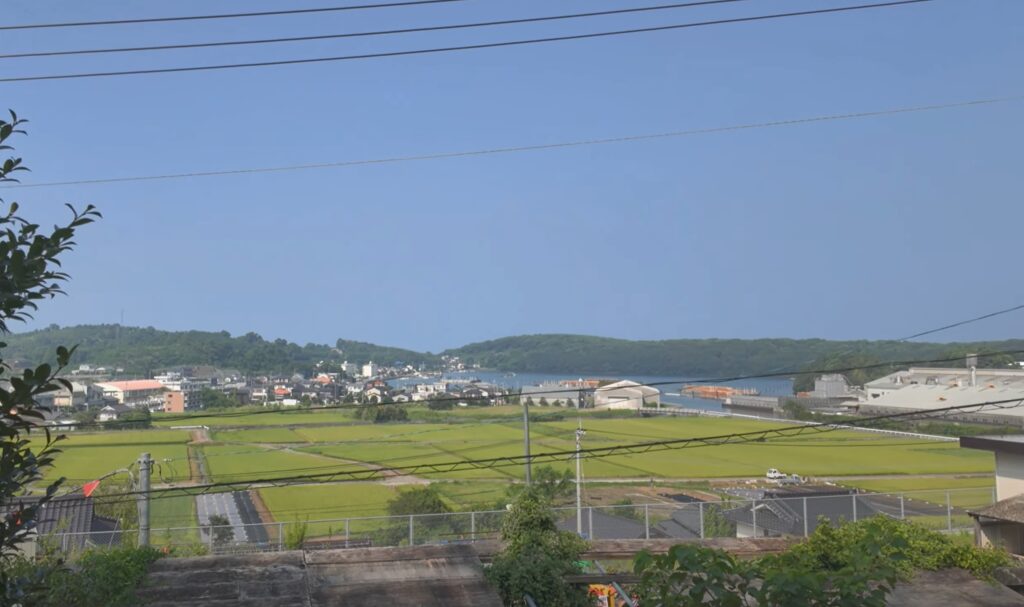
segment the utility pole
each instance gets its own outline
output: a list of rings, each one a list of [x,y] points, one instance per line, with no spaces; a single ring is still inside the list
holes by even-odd
[[[151,472],[153,463],[149,453],[142,453],[138,459],[139,471],[139,484],[140,494],[138,500],[138,517],[139,521],[138,542],[138,547],[145,547],[149,545],[150,520],[150,504]]]
[[[580,451],[581,449],[581,442],[585,432],[582,427],[582,418],[578,418],[578,427],[575,433],[576,441],[576,512],[577,534],[582,536],[582,479]]]
[[[532,484],[531,467],[530,438],[529,414],[527,401],[521,399],[523,408],[524,447],[525,463],[525,481],[527,486]]]

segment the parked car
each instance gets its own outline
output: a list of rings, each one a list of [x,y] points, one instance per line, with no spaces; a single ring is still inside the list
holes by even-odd
[[[786,478],[785,474],[774,468],[770,468],[766,473],[766,477],[770,480],[777,480]]]

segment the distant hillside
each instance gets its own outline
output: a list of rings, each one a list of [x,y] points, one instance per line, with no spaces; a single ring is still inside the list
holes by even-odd
[[[443,353],[461,357],[465,362],[503,371],[531,372],[687,376],[714,376],[762,373],[813,368],[842,368],[888,361],[958,357],[968,352],[988,352],[1000,350],[1024,350],[1024,340],[951,344],[880,341],[844,341],[776,339],[739,340],[707,339],[636,341],[576,335],[530,335],[503,338],[464,346]],[[310,373],[319,361],[364,363],[370,360],[383,364],[437,364],[439,355],[340,339],[334,346],[312,344],[301,346],[282,339],[268,341],[254,333],[232,338],[227,332],[171,331],[112,325],[86,325],[62,328],[52,328],[2,337],[10,345],[3,351],[6,360],[51,361],[58,345],[80,345],[73,362],[122,367],[130,374],[149,374],[161,368],[186,365],[210,365],[253,373]],[[850,378],[859,381],[886,373],[885,368],[873,373]],[[988,367],[1012,364],[1013,357],[1003,357]]]
[[[856,353],[860,358],[879,361],[928,359],[958,356],[969,351],[1024,350],[1024,340],[951,344],[884,341],[831,341],[816,339],[758,339],[754,340],[722,339],[636,341],[577,335],[529,335],[504,338],[471,344],[444,353],[459,356],[465,361],[500,370],[527,372],[633,374],[679,376],[708,376],[764,373],[792,369],[804,369],[818,361],[830,361],[830,366],[840,366],[849,353]],[[847,355],[836,359],[838,352]]]
[[[430,356],[410,351],[339,340],[337,345],[340,352],[327,345],[309,344],[303,347],[282,339],[268,341],[254,333],[232,338],[228,332],[172,331],[112,325],[85,325],[63,328],[52,328],[2,337],[9,347],[4,351],[5,359],[12,360],[21,359],[35,362],[53,359],[55,350],[59,345],[80,346],[73,359],[75,365],[83,363],[124,368],[129,374],[149,374],[161,368],[185,365],[212,365],[223,368],[231,368],[250,373],[287,373],[311,371],[320,360],[338,362],[344,359],[357,363],[371,360],[389,364],[395,361],[418,362]]]

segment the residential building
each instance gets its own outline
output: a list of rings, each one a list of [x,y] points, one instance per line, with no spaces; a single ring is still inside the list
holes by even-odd
[[[177,392],[181,392],[185,403],[185,408],[198,408],[202,406],[201,397],[201,390],[211,385],[211,380],[207,379],[199,380],[193,379],[185,376],[179,372],[170,371],[153,377],[157,381],[168,390]]]
[[[623,380],[599,388],[594,391],[594,407],[601,409],[639,409],[645,407],[660,408],[660,390],[649,386],[645,386],[630,380]]]
[[[647,534],[643,521],[609,513],[591,508],[585,508],[582,514],[582,526],[584,537],[589,540],[600,539],[644,539]],[[577,532],[576,514],[574,510],[568,517],[556,523],[559,530]]]
[[[169,391],[164,393],[164,404],[163,411],[166,413],[183,413],[186,408],[185,395],[180,391]]]
[[[81,408],[86,406],[89,399],[89,385],[79,382],[71,382],[71,389],[64,387],[53,393],[53,406],[59,408],[71,409],[72,408]]]
[[[740,507],[724,511],[722,516],[736,524],[736,537],[803,536],[814,532],[822,518],[837,524],[842,520],[853,521],[877,515],[881,512],[868,500],[857,495],[856,490],[827,487],[803,487],[784,490],[766,491],[761,499],[753,500]]]
[[[1024,494],[1024,435],[1014,435],[996,436],[987,435],[983,436],[961,436],[960,441],[960,447],[994,452],[995,464],[995,485],[996,489],[995,500],[999,501]]]
[[[132,410],[131,407],[123,405],[107,405],[101,409],[97,416],[97,421],[102,422],[115,421],[122,415]]]
[[[94,385],[102,391],[104,398],[111,398],[121,405],[136,406],[163,406],[163,393],[167,388],[157,380],[130,380],[128,381],[121,381],[98,383]]]
[[[380,373],[380,367],[371,361],[362,366],[362,376],[366,378],[371,378],[376,376]]]
[[[40,507],[38,520],[32,535],[36,537],[61,534],[57,542],[65,550],[82,549],[92,546],[106,546],[119,545],[121,540],[121,532],[119,524],[116,520],[95,515],[92,498],[84,496],[80,491],[73,494],[55,497]],[[27,506],[35,503],[40,498],[34,497],[20,497],[15,500],[16,505]],[[34,556],[36,544],[34,539],[22,545],[23,551],[29,556]]]
[[[345,374],[350,377],[355,377],[359,372],[359,367],[355,363],[351,363],[346,360],[340,366],[341,371]]]

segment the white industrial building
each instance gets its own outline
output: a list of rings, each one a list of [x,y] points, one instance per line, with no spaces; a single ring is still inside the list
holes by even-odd
[[[594,393],[594,407],[600,409],[639,409],[645,407],[660,408],[660,390],[649,386],[645,386],[631,380],[623,380],[596,389]]]
[[[379,372],[379,366],[371,361],[362,366],[362,376],[365,378],[371,378],[377,376]]]
[[[922,367],[896,372],[865,384],[859,407],[860,413],[869,415],[886,414],[918,410],[924,411],[980,403],[1018,399],[1024,402],[1024,370],[1011,369],[931,368]],[[970,409],[950,413],[943,416],[957,421],[1018,425],[1024,425],[1024,405],[1009,403],[994,407],[989,407],[979,411]]]

